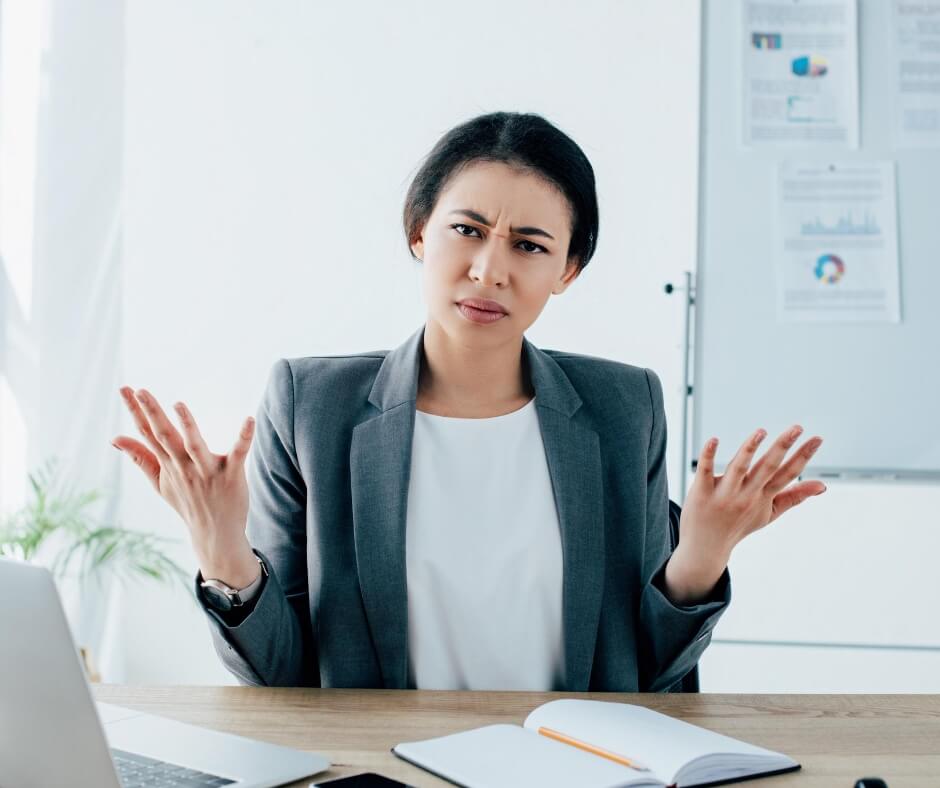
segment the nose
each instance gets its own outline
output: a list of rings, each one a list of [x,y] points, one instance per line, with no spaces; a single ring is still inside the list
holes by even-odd
[[[490,238],[487,243],[481,244],[473,258],[469,273],[470,277],[484,287],[494,287],[504,285],[508,278],[508,263],[499,243],[494,238]]]

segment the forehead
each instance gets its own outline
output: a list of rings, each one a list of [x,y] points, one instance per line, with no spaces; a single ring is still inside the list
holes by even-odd
[[[438,197],[435,213],[459,208],[477,210],[492,221],[507,219],[513,224],[534,224],[538,221],[551,224],[558,230],[567,229],[570,218],[570,207],[566,198],[555,185],[531,171],[500,162],[479,161],[468,164],[452,176]]]

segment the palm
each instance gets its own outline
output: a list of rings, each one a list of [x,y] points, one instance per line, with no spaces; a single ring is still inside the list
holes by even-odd
[[[808,440],[784,463],[784,458],[801,433],[803,428],[794,427],[779,437],[772,447],[752,466],[751,461],[766,433],[758,431],[739,449],[723,474],[714,474],[714,461],[718,439],[708,441],[702,451],[695,477],[682,511],[687,532],[704,543],[732,546],[750,533],[776,520],[780,515],[812,496],[825,491],[826,486],[817,480],[790,484],[798,476],[823,441],[818,437]]]
[[[244,465],[253,432],[253,419],[247,419],[231,452],[224,454],[213,453],[207,447],[192,416],[182,403],[178,403],[177,412],[183,427],[183,436],[178,432],[153,397],[145,392],[138,392],[139,405],[127,387],[122,392],[140,431],[149,446],[131,438],[121,436],[113,442],[116,447],[127,451],[141,468],[154,488],[189,525],[199,529],[223,527],[226,531],[244,529],[249,498]]]

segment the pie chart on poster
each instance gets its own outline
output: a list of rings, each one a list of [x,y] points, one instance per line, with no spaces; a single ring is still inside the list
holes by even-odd
[[[818,258],[815,269],[815,274],[816,278],[826,283],[832,284],[838,282],[843,276],[845,272],[845,265],[842,259],[833,254],[824,254]]]

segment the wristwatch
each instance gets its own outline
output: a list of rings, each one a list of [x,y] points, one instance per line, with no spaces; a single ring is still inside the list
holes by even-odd
[[[256,591],[268,575],[268,570],[262,558],[255,553],[255,557],[261,566],[261,573],[257,579],[243,589],[236,589],[217,579],[210,579],[200,580],[199,584],[207,601],[216,609],[226,612],[243,606],[256,595]]]

